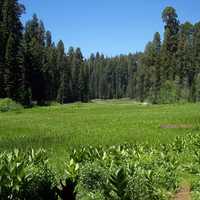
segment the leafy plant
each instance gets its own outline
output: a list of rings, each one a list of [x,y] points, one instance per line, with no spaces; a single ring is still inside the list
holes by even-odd
[[[28,179],[25,180],[22,186],[22,190],[21,195],[23,198],[24,199],[29,200],[33,200],[37,199],[44,200],[50,199],[53,200],[57,200],[57,197],[55,187],[55,176],[52,172],[48,167],[49,166],[45,165],[43,166],[38,166],[40,167],[34,166],[36,167],[32,168],[32,172]]]
[[[23,109],[23,106],[18,103],[17,103],[11,99],[7,98],[3,99],[0,99],[0,112],[16,111],[19,111]]]
[[[52,180],[50,174],[52,175],[49,169],[47,169],[47,163],[44,151],[43,150],[39,150],[35,152],[34,150],[26,154],[16,149],[10,153],[5,152],[5,153],[0,154],[0,196],[4,199],[33,199],[44,199],[49,192],[53,194],[52,185],[53,181]]]
[[[64,184],[62,180],[60,180],[60,187],[56,187],[55,189],[57,194],[58,194],[61,199],[66,200],[75,200],[76,198],[76,188],[78,180],[79,172],[79,164],[74,161],[74,159],[71,159],[66,165],[65,173],[67,177],[66,179],[65,177],[65,182]]]
[[[116,174],[111,175],[110,180],[109,178],[110,185],[111,183],[111,188],[120,200],[129,200],[130,198],[127,193],[128,179],[126,172],[123,168],[118,169],[115,173]]]
[[[106,170],[101,166],[100,162],[94,162],[92,163],[88,163],[83,166],[80,171],[80,177],[79,179],[80,183],[85,190],[90,191],[97,191],[101,190],[102,186],[106,181],[107,177]]]

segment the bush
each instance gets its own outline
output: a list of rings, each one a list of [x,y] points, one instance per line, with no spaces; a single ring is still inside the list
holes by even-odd
[[[22,191],[21,196],[23,199],[32,200],[40,199],[41,200],[48,200],[48,199],[52,200],[56,200],[57,198],[57,196],[54,188],[55,178],[55,177],[51,170],[46,166],[42,166],[38,167],[35,167],[35,169],[32,169],[32,173],[29,177],[29,178],[25,180],[22,186]]]
[[[11,99],[7,98],[3,99],[0,99],[0,112],[16,111],[19,111],[23,109],[23,106],[21,104],[17,103]]]
[[[83,188],[89,191],[97,191],[102,189],[102,187],[105,183],[107,179],[107,175],[106,170],[102,167],[100,166],[99,162],[95,162],[91,163],[88,163],[82,167],[82,169],[80,171],[80,183]]]
[[[26,179],[28,177],[28,173],[26,173],[26,170],[27,162],[23,154],[19,153],[18,149],[11,153],[6,153],[0,154],[0,194],[1,198],[5,200],[10,199],[18,199],[22,184]]]
[[[58,106],[62,105],[58,102],[54,101],[50,102],[46,105],[53,106]]]
[[[27,200],[38,199],[43,200],[50,199],[54,200],[56,197],[55,192],[53,188],[54,176],[53,174],[47,166],[47,161],[44,152],[41,150],[34,152],[33,150],[27,154],[22,153],[17,150],[12,151],[14,152],[8,153],[4,153],[0,154],[0,199],[6,200],[11,199],[17,200],[22,199]]]

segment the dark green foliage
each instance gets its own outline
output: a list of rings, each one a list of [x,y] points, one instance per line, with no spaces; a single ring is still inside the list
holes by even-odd
[[[68,178],[65,180],[65,184],[62,183],[62,181],[60,181],[61,188],[62,189],[58,188],[55,189],[57,193],[62,200],[75,200],[76,198],[76,194],[75,190],[76,186],[77,183],[70,178]]]
[[[14,70],[15,64],[15,55],[14,48],[15,44],[14,39],[12,34],[10,34],[7,42],[5,56],[5,70],[4,74],[5,92],[7,97],[12,98],[14,93],[14,87],[15,83],[14,78],[15,78],[14,76],[15,68]]]
[[[113,176],[112,174],[109,180],[110,181],[112,190],[116,193],[119,198],[119,199],[123,200],[127,200],[131,199],[129,198],[127,193],[128,183],[129,181],[126,174],[125,170],[123,168],[119,168]]]
[[[44,104],[45,98],[45,80],[43,70],[44,70],[45,58],[45,32],[43,24],[41,21],[40,22],[35,14],[32,19],[32,20],[28,21],[25,28],[25,42],[26,48],[25,55],[26,79],[26,83],[30,89],[31,90],[32,98],[33,101],[37,101],[37,103],[41,105]]]
[[[81,174],[79,180],[82,187],[87,190],[90,191],[94,191],[101,190],[101,189],[106,182],[107,180],[107,176],[106,171],[102,166],[101,168],[100,163],[96,162],[92,163],[88,162],[90,163],[86,163],[86,164],[81,170],[80,168]]]
[[[163,85],[161,91],[160,89],[159,103],[174,103],[178,101],[178,95],[177,88],[174,82],[172,81],[166,81]]]
[[[179,25],[178,16],[175,9],[172,7],[167,7],[163,10],[162,15],[163,22],[165,23],[165,29],[166,33],[165,35],[164,42],[166,46],[166,50],[173,54],[174,53],[177,51],[177,36],[179,29]]]
[[[25,90],[24,83],[23,78],[24,80],[24,69],[22,51],[21,45],[23,37],[23,33],[22,32],[23,28],[22,24],[20,20],[21,15],[24,11],[23,5],[19,4],[17,0],[4,0],[6,1],[1,1],[0,10],[0,55],[0,97],[9,97],[22,103],[23,103],[23,98]]]
[[[71,64],[72,66],[72,87],[73,97],[73,101],[77,101],[81,100],[81,87],[84,87],[82,86],[81,85],[81,80],[82,82],[81,78],[82,79],[81,75],[84,76],[84,72],[82,70],[84,69],[82,69],[84,64],[83,61],[83,56],[81,52],[80,48],[77,48],[74,53],[73,59]]]
[[[58,102],[63,103],[64,103],[65,95],[65,80],[66,76],[65,71],[65,54],[64,45],[62,41],[59,41],[57,47],[57,68],[59,73],[58,76],[59,76],[58,81],[58,89],[57,98]]]
[[[80,80],[80,100],[83,102],[88,102],[89,98],[89,69],[87,64],[83,64],[80,71],[80,76],[79,74],[80,78],[79,78]]]
[[[42,166],[37,167],[39,168],[34,169],[28,179],[27,179],[23,182],[21,196],[24,198],[22,199],[31,200],[39,199],[42,200],[46,200],[50,199],[53,200],[57,200],[56,189],[55,191],[54,186],[55,180],[54,175],[51,171],[46,165]]]

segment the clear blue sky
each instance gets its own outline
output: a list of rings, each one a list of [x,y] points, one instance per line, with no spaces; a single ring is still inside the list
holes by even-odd
[[[130,52],[143,51],[144,48],[147,42],[151,40],[155,32],[159,31],[162,35],[163,31],[163,23],[161,17],[162,10],[167,6],[172,6],[176,8],[179,18],[181,22],[188,21],[194,23],[200,21],[200,0],[18,0],[26,6],[26,13],[22,18],[24,22],[31,18],[34,12],[44,22],[46,29],[52,31],[53,39],[56,42],[62,39],[65,44],[66,50],[69,46],[80,47],[84,55],[88,56],[90,53],[99,51],[108,56],[112,56],[120,54],[125,54]]]

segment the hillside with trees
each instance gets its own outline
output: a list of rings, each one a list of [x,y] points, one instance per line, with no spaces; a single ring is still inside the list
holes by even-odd
[[[99,53],[93,54],[87,59],[83,56],[80,48],[76,48],[70,47],[66,53],[63,41],[59,41],[56,45],[52,40],[51,32],[45,29],[43,22],[34,14],[24,27],[20,19],[26,8],[16,0],[0,0],[0,98],[4,98],[9,97],[26,106],[30,106],[34,101],[40,106],[52,101],[57,101],[61,103],[65,103],[78,101],[87,102],[92,99],[100,99],[129,98],[141,101],[146,101],[154,103],[171,103],[183,101],[196,102],[200,100],[200,22],[193,24],[189,22],[180,23],[175,9],[171,7],[166,7],[162,13],[162,18],[164,25],[164,35],[162,40],[160,35],[157,31],[152,40],[146,46],[144,52],[132,53],[128,55],[121,55],[114,57],[108,57]]]

